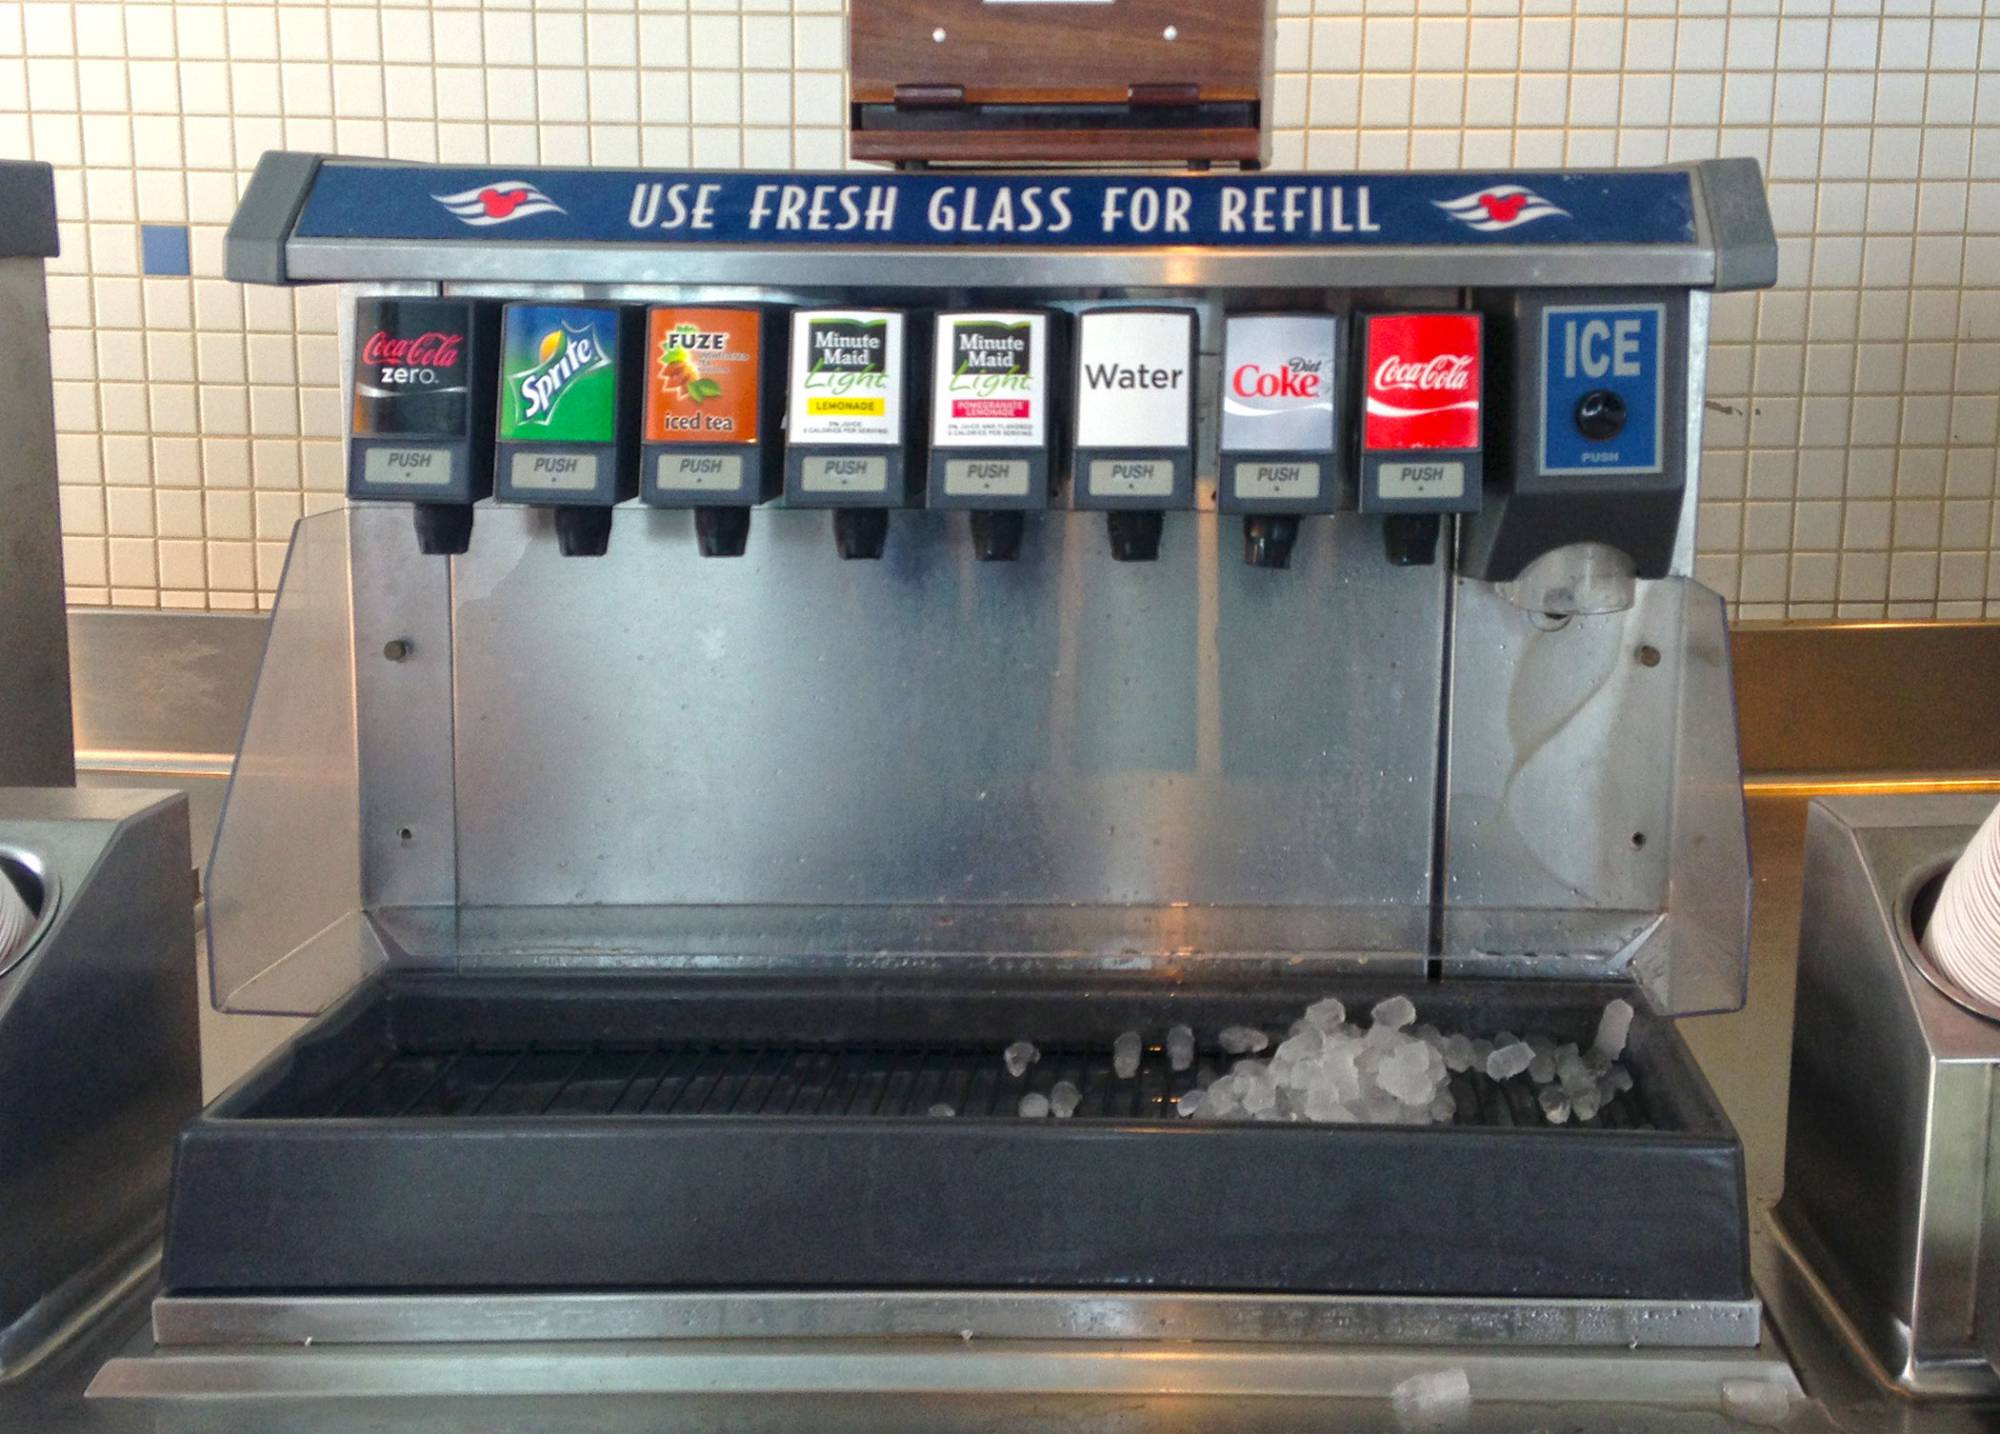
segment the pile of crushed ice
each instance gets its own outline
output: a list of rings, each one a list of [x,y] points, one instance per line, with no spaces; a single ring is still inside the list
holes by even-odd
[[[1226,1075],[1207,1071],[1177,1101],[1179,1115],[1207,1120],[1306,1121],[1328,1123],[1422,1124],[1451,1122],[1456,1112],[1450,1077],[1477,1069],[1501,1084],[1526,1077],[1547,1122],[1587,1121],[1634,1082],[1620,1061],[1634,1013],[1630,1003],[1614,998],[1603,1011],[1588,1049],[1535,1034],[1472,1038],[1416,1022],[1416,1008],[1406,996],[1394,995],[1372,1007],[1365,1031],[1351,1021],[1342,1002],[1332,996],[1310,1004],[1275,1048],[1261,1028],[1233,1024],[1217,1033],[1218,1048],[1236,1059]],[[1058,1081],[1049,1091],[1024,1094],[1017,1109],[1024,1117],[1070,1117],[1081,1103],[1081,1091],[1070,1081]],[[1128,1030],[1113,1042],[1113,1070],[1120,1081],[1136,1078],[1146,1049],[1142,1033]],[[1178,1024],[1166,1031],[1162,1045],[1172,1071],[1187,1071],[1195,1062],[1196,1044],[1193,1029]],[[1009,1074],[1019,1080],[1040,1057],[1033,1043],[1017,1040],[1002,1055]]]

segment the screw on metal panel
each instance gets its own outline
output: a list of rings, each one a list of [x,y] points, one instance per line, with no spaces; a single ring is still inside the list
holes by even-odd
[[[1163,31],[1163,38],[1170,43],[1178,39],[1178,30],[1176,26],[1168,25]]]
[[[1661,652],[1655,647],[1649,644],[1640,646],[1637,652],[1637,658],[1641,665],[1649,668],[1658,666],[1661,660]]]
[[[931,37],[935,43],[943,43],[947,38],[947,32],[944,28],[940,27],[933,30]]]
[[[1645,847],[1647,840],[1646,834],[1642,832],[1634,832],[1631,837],[1631,844],[1634,850],[1639,850]]]
[[[392,662],[401,662],[406,660],[413,654],[414,645],[409,639],[392,639],[383,646],[383,657]]]
[[[410,843],[414,838],[414,833],[411,827],[404,826],[398,829],[398,836],[400,841],[405,844]]]

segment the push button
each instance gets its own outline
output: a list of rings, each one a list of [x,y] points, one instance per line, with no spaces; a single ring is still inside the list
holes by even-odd
[[[1617,393],[1609,390],[1597,389],[1586,392],[1578,399],[1574,411],[1574,419],[1577,429],[1585,438],[1595,442],[1603,442],[1616,438],[1624,429],[1627,418],[1626,403]]]

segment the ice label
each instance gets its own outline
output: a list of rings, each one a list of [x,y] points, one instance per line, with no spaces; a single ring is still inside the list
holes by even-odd
[[[793,313],[789,424],[789,441],[796,444],[900,445],[903,440],[903,314],[876,310],[801,310]]]
[[[1543,364],[1540,468],[1548,474],[1655,474],[1662,471],[1660,431],[1664,378],[1664,307],[1659,304],[1554,306],[1542,310]]]
[[[1041,314],[996,312],[939,315],[934,349],[932,395],[932,440],[943,447],[1037,448],[1045,444],[1047,396],[1047,316]]]
[[[1083,313],[1078,324],[1078,396],[1076,444],[1079,448],[1177,449],[1191,446],[1192,359],[1195,316],[1191,311],[1132,311],[1100,310]]]
[[[1334,440],[1336,321],[1331,315],[1243,315],[1226,320],[1224,345],[1221,448],[1227,452],[1331,452]]]

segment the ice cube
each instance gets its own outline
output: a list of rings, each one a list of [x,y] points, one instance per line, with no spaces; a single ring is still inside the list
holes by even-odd
[[[1532,1082],[1538,1085],[1545,1085],[1555,1080],[1555,1064],[1552,1052],[1544,1051],[1536,1053],[1528,1066],[1528,1073]]]
[[[1040,1052],[1034,1044],[1024,1039],[1008,1045],[1003,1052],[1003,1060],[1010,1076],[1018,1079],[1024,1075],[1028,1067],[1039,1059]]]
[[[1397,1383],[1391,1391],[1391,1406],[1400,1429],[1416,1434],[1461,1428],[1468,1419],[1472,1403],[1469,1379],[1464,1369],[1454,1367],[1416,1374]]]
[[[1183,1117],[1192,1117],[1203,1107],[1205,1092],[1199,1088],[1192,1088],[1180,1095],[1176,1102],[1177,1113]]]
[[[1579,1122],[1589,1121],[1597,1115],[1601,1105],[1599,1094],[1593,1085],[1573,1096],[1571,1100],[1572,1115]]]
[[[1607,1061],[1615,1059],[1624,1053],[1630,1027],[1634,1017],[1634,1008],[1623,999],[1614,999],[1606,1005],[1602,1013],[1593,1042],[1593,1050],[1601,1054]]]
[[[1178,1024],[1169,1027],[1166,1033],[1165,1046],[1171,1070],[1178,1072],[1187,1070],[1193,1063],[1195,1052],[1195,1042],[1193,1030],[1185,1025]]]
[[[1456,1100],[1449,1090],[1440,1089],[1432,1098],[1429,1108],[1430,1117],[1434,1123],[1451,1123],[1456,1116]]]
[[[1056,1082],[1049,1092],[1048,1101],[1050,1110],[1056,1118],[1065,1119],[1074,1115],[1081,1102],[1082,1094],[1079,1088],[1071,1082],[1065,1080]]]
[[[1018,1106],[1018,1115],[1028,1118],[1040,1118],[1048,1116],[1051,1110],[1051,1103],[1048,1097],[1038,1092],[1031,1092],[1022,1097]]]
[[[1494,1042],[1479,1037],[1471,1042],[1471,1048],[1472,1063],[1474,1067],[1483,1070],[1488,1059],[1495,1049]]]
[[[956,1113],[954,1107],[946,1102],[937,1102],[930,1106],[927,1113],[930,1117],[947,1118],[954,1117]]]
[[[1370,1011],[1372,1026],[1385,1027],[1391,1030],[1400,1030],[1411,1025],[1416,1019],[1416,1009],[1407,997],[1397,994],[1376,1004]]]
[[[1138,1073],[1143,1052],[1143,1038],[1138,1031],[1126,1031],[1118,1036],[1113,1043],[1113,1066],[1116,1077],[1122,1080],[1132,1079]]]
[[[1472,1069],[1473,1063],[1472,1041],[1461,1033],[1453,1033],[1445,1038],[1442,1054],[1447,1070],[1454,1074],[1464,1073]]]
[[[1552,1124],[1561,1124],[1567,1122],[1571,1113],[1569,1098],[1560,1086],[1549,1084],[1537,1088],[1536,1098],[1547,1121]]]
[[[1306,1029],[1290,1037],[1279,1045],[1275,1054],[1276,1059],[1294,1063],[1318,1057],[1324,1046],[1324,1037],[1318,1028],[1308,1026]]]
[[[1243,1109],[1254,1117],[1262,1112],[1275,1109],[1277,1102],[1277,1086],[1266,1071],[1258,1071],[1245,1078],[1241,1078],[1240,1097]]]
[[[1614,1065],[1609,1072],[1607,1078],[1616,1091],[1627,1092],[1633,1090],[1634,1080],[1629,1069],[1622,1065]]]
[[[1791,1391],[1788,1385],[1776,1379],[1739,1379],[1724,1379],[1721,1385],[1721,1399],[1724,1412],[1733,1420],[1764,1426],[1776,1426],[1785,1422],[1789,1415],[1791,1400]]]
[[[1262,1051],[1270,1045],[1269,1038],[1261,1029],[1242,1025],[1231,1025],[1223,1029],[1218,1036],[1218,1042],[1224,1054],[1239,1055]]]
[[[1487,1074],[1496,1081],[1504,1081],[1519,1075],[1528,1069],[1536,1058],[1531,1048],[1524,1042],[1515,1040],[1510,1043],[1496,1048],[1488,1058],[1485,1067]]]
[[[1311,1004],[1305,1009],[1304,1020],[1325,1034],[1332,1034],[1338,1031],[1347,1019],[1346,1007],[1338,998],[1326,997]]]

